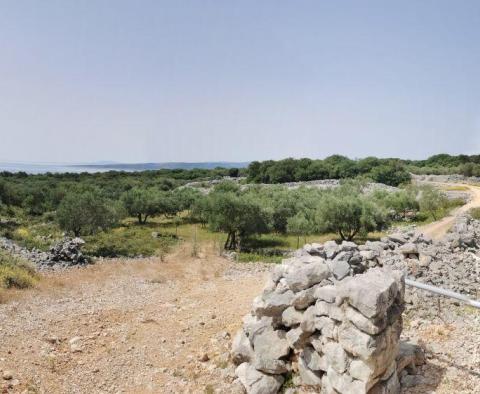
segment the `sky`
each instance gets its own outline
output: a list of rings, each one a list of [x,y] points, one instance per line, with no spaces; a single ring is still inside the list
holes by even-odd
[[[371,156],[420,159],[436,153],[480,153],[480,2],[460,0],[353,1],[259,0],[171,0],[73,0],[0,1],[0,161],[57,162],[86,162],[245,161],[298,157],[323,158],[334,153],[356,158]]]

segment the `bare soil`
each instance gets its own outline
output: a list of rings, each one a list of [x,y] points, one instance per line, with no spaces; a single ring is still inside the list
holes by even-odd
[[[236,267],[230,262],[207,251],[199,258],[189,257],[190,247],[186,245],[162,262],[156,259],[105,261],[85,268],[65,271],[46,278],[40,288],[19,295],[8,303],[0,306],[0,372],[12,372],[13,378],[1,382],[4,392],[61,393],[202,393],[217,389],[227,393],[233,378],[233,371],[228,362],[228,351],[232,335],[241,326],[241,319],[248,311],[254,296],[259,293],[265,280],[265,267],[258,264]]]

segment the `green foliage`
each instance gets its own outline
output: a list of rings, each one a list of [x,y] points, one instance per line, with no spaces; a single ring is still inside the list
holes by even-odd
[[[382,190],[377,190],[371,195],[377,203],[385,207],[389,212],[392,219],[406,219],[409,214],[416,214],[419,210],[419,205],[417,199],[417,190],[411,187],[406,189],[402,189],[394,192],[389,192]]]
[[[370,231],[378,230],[384,227],[387,222],[387,216],[385,210],[372,199],[366,196],[359,191],[359,186],[352,184],[345,184],[325,194],[318,204],[316,215],[316,225],[319,231],[324,232],[334,232],[340,235],[343,240],[351,240],[358,234],[365,234]]]
[[[93,234],[97,232],[114,226],[118,221],[120,217],[120,211],[119,207],[105,199],[99,192],[92,190],[88,191],[74,191],[66,195],[60,204],[57,210],[57,219],[61,229],[74,234],[76,236]]]
[[[127,212],[130,216],[137,217],[139,223],[146,223],[148,217],[154,217],[162,212],[162,207],[160,203],[159,192],[152,189],[133,188],[122,195],[122,201]]]
[[[252,162],[249,166],[247,172],[249,181],[255,183],[279,183],[305,181],[327,179],[347,179],[362,176],[369,178],[376,182],[384,183],[389,185],[396,186],[410,181],[410,174],[406,171],[404,163],[397,159],[388,159],[368,158],[360,160],[352,160],[346,157],[338,155],[334,155],[322,160],[301,159],[297,160],[290,158],[284,160],[276,161]]]
[[[419,203],[420,210],[432,216],[435,221],[441,216],[441,212],[445,210],[448,206],[448,200],[446,196],[441,192],[437,189],[428,185],[426,185],[419,188],[420,190],[418,203]]]
[[[368,176],[375,182],[381,183],[392,186],[398,186],[398,185],[410,182],[410,174],[398,163],[387,165],[385,164],[379,165],[373,168],[368,172]]]
[[[268,231],[267,217],[260,205],[247,195],[242,195],[238,192],[228,191],[224,192],[222,188],[216,188],[209,196],[208,223],[211,230],[216,231],[221,231],[227,233],[227,239],[225,243],[225,249],[236,249],[243,238],[255,234],[262,233]]]
[[[289,217],[287,225],[287,231],[292,234],[297,235],[297,249],[299,246],[299,240],[300,236],[304,236],[309,233],[313,232],[314,225],[308,220],[303,212],[298,212],[295,216]]]
[[[31,287],[37,282],[37,276],[32,266],[25,261],[21,259],[13,257],[4,251],[0,250],[0,288],[17,288],[21,289]]]

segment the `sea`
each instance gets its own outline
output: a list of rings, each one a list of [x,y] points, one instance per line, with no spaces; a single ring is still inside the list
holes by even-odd
[[[30,174],[59,173],[80,173],[84,172],[91,173],[113,171],[124,171],[129,172],[164,169],[192,169],[196,168],[207,169],[212,169],[217,167],[230,168],[243,168],[248,166],[249,162],[200,162],[196,163],[178,162],[150,163],[115,163],[71,164],[47,163],[0,162],[0,173],[5,171],[14,173],[23,172]]]

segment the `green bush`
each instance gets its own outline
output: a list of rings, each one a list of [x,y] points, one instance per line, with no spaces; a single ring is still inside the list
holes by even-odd
[[[0,288],[17,288],[21,289],[31,287],[37,282],[37,276],[32,266],[26,261],[11,256],[6,252],[0,250]]]
[[[114,203],[107,201],[97,190],[88,190],[86,191],[74,191],[66,195],[60,204],[57,211],[57,217],[60,228],[77,236],[82,235],[89,235],[114,226],[120,218],[121,214],[119,207]]]

